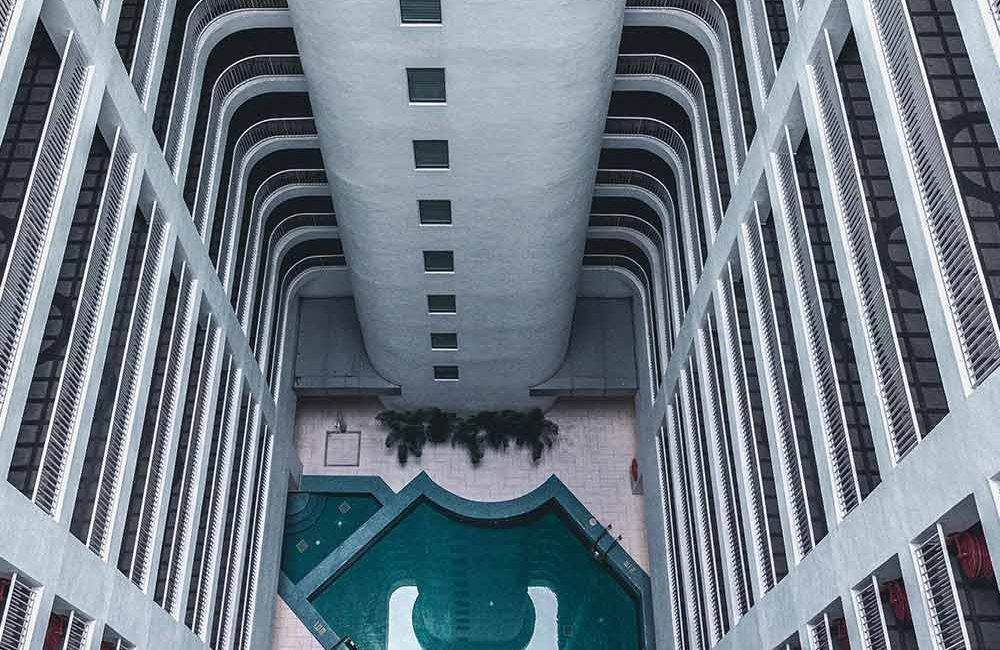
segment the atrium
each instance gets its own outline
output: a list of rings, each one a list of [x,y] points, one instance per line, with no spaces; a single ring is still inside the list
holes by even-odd
[[[1000,650],[1000,444],[1000,0],[0,0],[0,466],[0,650]]]

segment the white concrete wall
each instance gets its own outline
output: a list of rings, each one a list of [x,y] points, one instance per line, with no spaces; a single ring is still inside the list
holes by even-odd
[[[622,18],[622,3],[603,0],[534,0],[446,2],[442,25],[400,26],[398,0],[354,0],[325,4],[293,0],[290,7],[304,62],[364,335],[371,360],[380,374],[403,388],[397,405],[418,407],[432,405],[458,410],[529,405],[528,388],[554,374],[563,359],[568,339],[599,147],[607,109]],[[410,106],[407,97],[406,67],[445,67],[448,105]],[[414,171],[411,140],[444,138],[450,142],[451,170]],[[452,199],[454,226],[422,227],[418,224],[417,199]],[[455,274],[423,274],[422,250],[455,250]],[[427,316],[426,293],[457,293],[458,316]],[[430,331],[458,331],[460,350],[452,354],[430,351]],[[457,362],[462,374],[458,383],[434,383],[432,365]]]

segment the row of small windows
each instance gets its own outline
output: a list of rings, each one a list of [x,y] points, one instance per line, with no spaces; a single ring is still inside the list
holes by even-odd
[[[407,68],[408,97],[411,104],[444,104],[447,100],[445,70],[441,68]],[[450,165],[449,145],[447,140],[413,140],[414,165],[416,169],[448,169]],[[440,0],[400,0],[401,17],[404,24],[434,24],[442,21]],[[419,224],[426,226],[446,226],[452,224],[452,205],[449,199],[422,199],[418,201]],[[430,250],[422,252],[425,273],[453,273],[455,269],[453,251]],[[439,315],[457,313],[456,296],[452,294],[431,294],[427,296],[427,313]],[[431,332],[430,337],[431,349],[438,351],[454,351],[458,349],[458,334],[453,332]],[[459,377],[459,366],[455,365],[433,365],[433,376],[436,381],[457,381]]]

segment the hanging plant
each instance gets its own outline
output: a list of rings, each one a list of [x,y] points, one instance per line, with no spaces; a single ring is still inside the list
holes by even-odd
[[[529,449],[533,463],[538,463],[546,450],[553,446],[558,436],[558,425],[546,418],[541,410],[536,408],[526,412],[512,410],[486,411],[463,417],[434,408],[409,411],[386,410],[378,414],[377,421],[387,428],[386,447],[396,449],[399,462],[404,465],[411,456],[419,458],[426,443],[441,444],[450,442],[453,447],[463,447],[468,451],[471,464],[478,465],[482,460],[487,449],[506,453],[512,443],[519,449]]]

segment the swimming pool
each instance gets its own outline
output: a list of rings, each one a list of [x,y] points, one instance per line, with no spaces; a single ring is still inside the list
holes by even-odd
[[[552,502],[522,516],[500,520],[479,520],[462,517],[427,500],[417,500],[354,559],[308,598],[317,613],[342,637],[350,637],[361,650],[588,650],[636,650],[641,648],[641,608],[636,594],[618,579],[602,559],[594,558],[593,545],[578,534],[566,514]]]
[[[292,492],[288,497],[282,553],[282,570],[292,582],[298,582],[371,517],[382,505],[373,495],[330,493]]]

